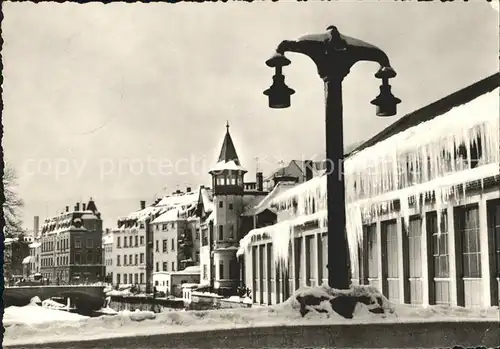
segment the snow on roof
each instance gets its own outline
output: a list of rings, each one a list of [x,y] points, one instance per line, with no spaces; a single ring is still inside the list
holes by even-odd
[[[182,218],[181,214],[188,212],[185,210],[180,210],[177,208],[172,208],[163,213],[151,222],[152,224],[165,223],[179,220],[180,219],[184,219],[186,218]]]
[[[166,196],[159,201],[156,205],[157,206],[175,206],[184,204],[185,205],[192,203],[196,203],[198,200],[198,193],[196,192],[191,192],[189,193],[178,194],[167,196]]]
[[[215,165],[209,171],[209,173],[227,170],[239,171],[244,172],[248,172],[245,168],[240,165],[239,165],[234,161],[232,160],[228,162],[222,161],[219,162]]]
[[[105,234],[104,236],[103,234],[102,240],[102,244],[105,245],[112,244],[113,242],[113,234]]]
[[[196,288],[200,285],[196,283],[183,283],[185,284],[181,284],[181,288]]]
[[[260,196],[256,197],[254,201],[248,205],[242,215],[245,216],[253,216],[258,214],[262,212],[267,209],[269,209],[274,212],[275,211],[271,206],[272,200],[281,193],[297,185],[295,182],[279,182],[268,195],[264,197]]]
[[[29,246],[29,248],[37,248],[41,246],[41,243],[39,242],[33,242],[35,243],[31,243]]]
[[[200,191],[202,202],[205,212],[209,213],[213,211],[214,209],[213,198],[212,191],[206,188],[201,188]]]
[[[5,238],[4,243],[5,244],[10,244],[15,241],[18,241],[18,238]]]
[[[199,274],[200,272],[200,266],[190,266],[188,267],[187,267],[183,270],[175,272],[175,273],[182,274]]]
[[[22,262],[22,264],[29,264],[32,260],[33,259],[32,256],[28,256],[24,258]]]

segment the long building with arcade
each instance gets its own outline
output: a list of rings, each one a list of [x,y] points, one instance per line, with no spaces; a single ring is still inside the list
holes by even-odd
[[[377,287],[392,302],[420,305],[444,304],[468,307],[484,307],[499,304],[500,242],[499,92],[500,74],[497,73],[403,117],[349,154],[345,161],[346,205],[347,233],[350,252],[350,266],[353,284],[369,284]],[[275,222],[259,225],[255,219],[253,229],[241,239],[238,253],[243,283],[250,289],[254,303],[273,304],[285,301],[298,287],[320,285],[328,280],[327,247],[326,175],[321,175],[301,183],[284,182],[275,186],[254,212],[256,217],[263,212],[274,212]]]

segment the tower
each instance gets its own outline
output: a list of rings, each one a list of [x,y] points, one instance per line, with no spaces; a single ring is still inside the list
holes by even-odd
[[[211,239],[213,242],[212,248],[213,258],[212,272],[211,274],[214,279],[214,287],[217,289],[234,289],[238,288],[240,275],[236,252],[240,238],[239,233],[239,217],[243,207],[244,181],[244,176],[247,170],[241,166],[236,150],[229,131],[229,124],[226,124],[226,131],[219,157],[216,164],[209,172],[212,178],[214,209],[213,235]]]

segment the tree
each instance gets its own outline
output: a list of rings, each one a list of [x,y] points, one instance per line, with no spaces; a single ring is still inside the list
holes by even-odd
[[[5,237],[11,237],[19,235],[23,231],[22,226],[22,218],[21,209],[24,205],[23,201],[19,196],[16,190],[18,185],[17,180],[17,174],[15,170],[6,163],[4,169],[3,184],[5,200],[3,204],[3,210],[5,221],[5,226],[4,231]]]

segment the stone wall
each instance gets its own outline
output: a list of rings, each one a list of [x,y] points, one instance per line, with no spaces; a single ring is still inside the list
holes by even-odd
[[[458,345],[464,348],[487,347],[500,347],[500,329],[497,322],[486,321],[440,322],[435,322],[404,323],[354,324],[328,325],[233,328],[228,330],[219,330],[176,333],[156,334],[128,337],[96,339],[94,340],[9,346],[10,349],[33,348],[121,348],[125,349],[150,348],[172,348],[181,349],[194,348],[207,349],[228,347],[235,348],[331,348],[335,347],[364,348],[451,348]]]

